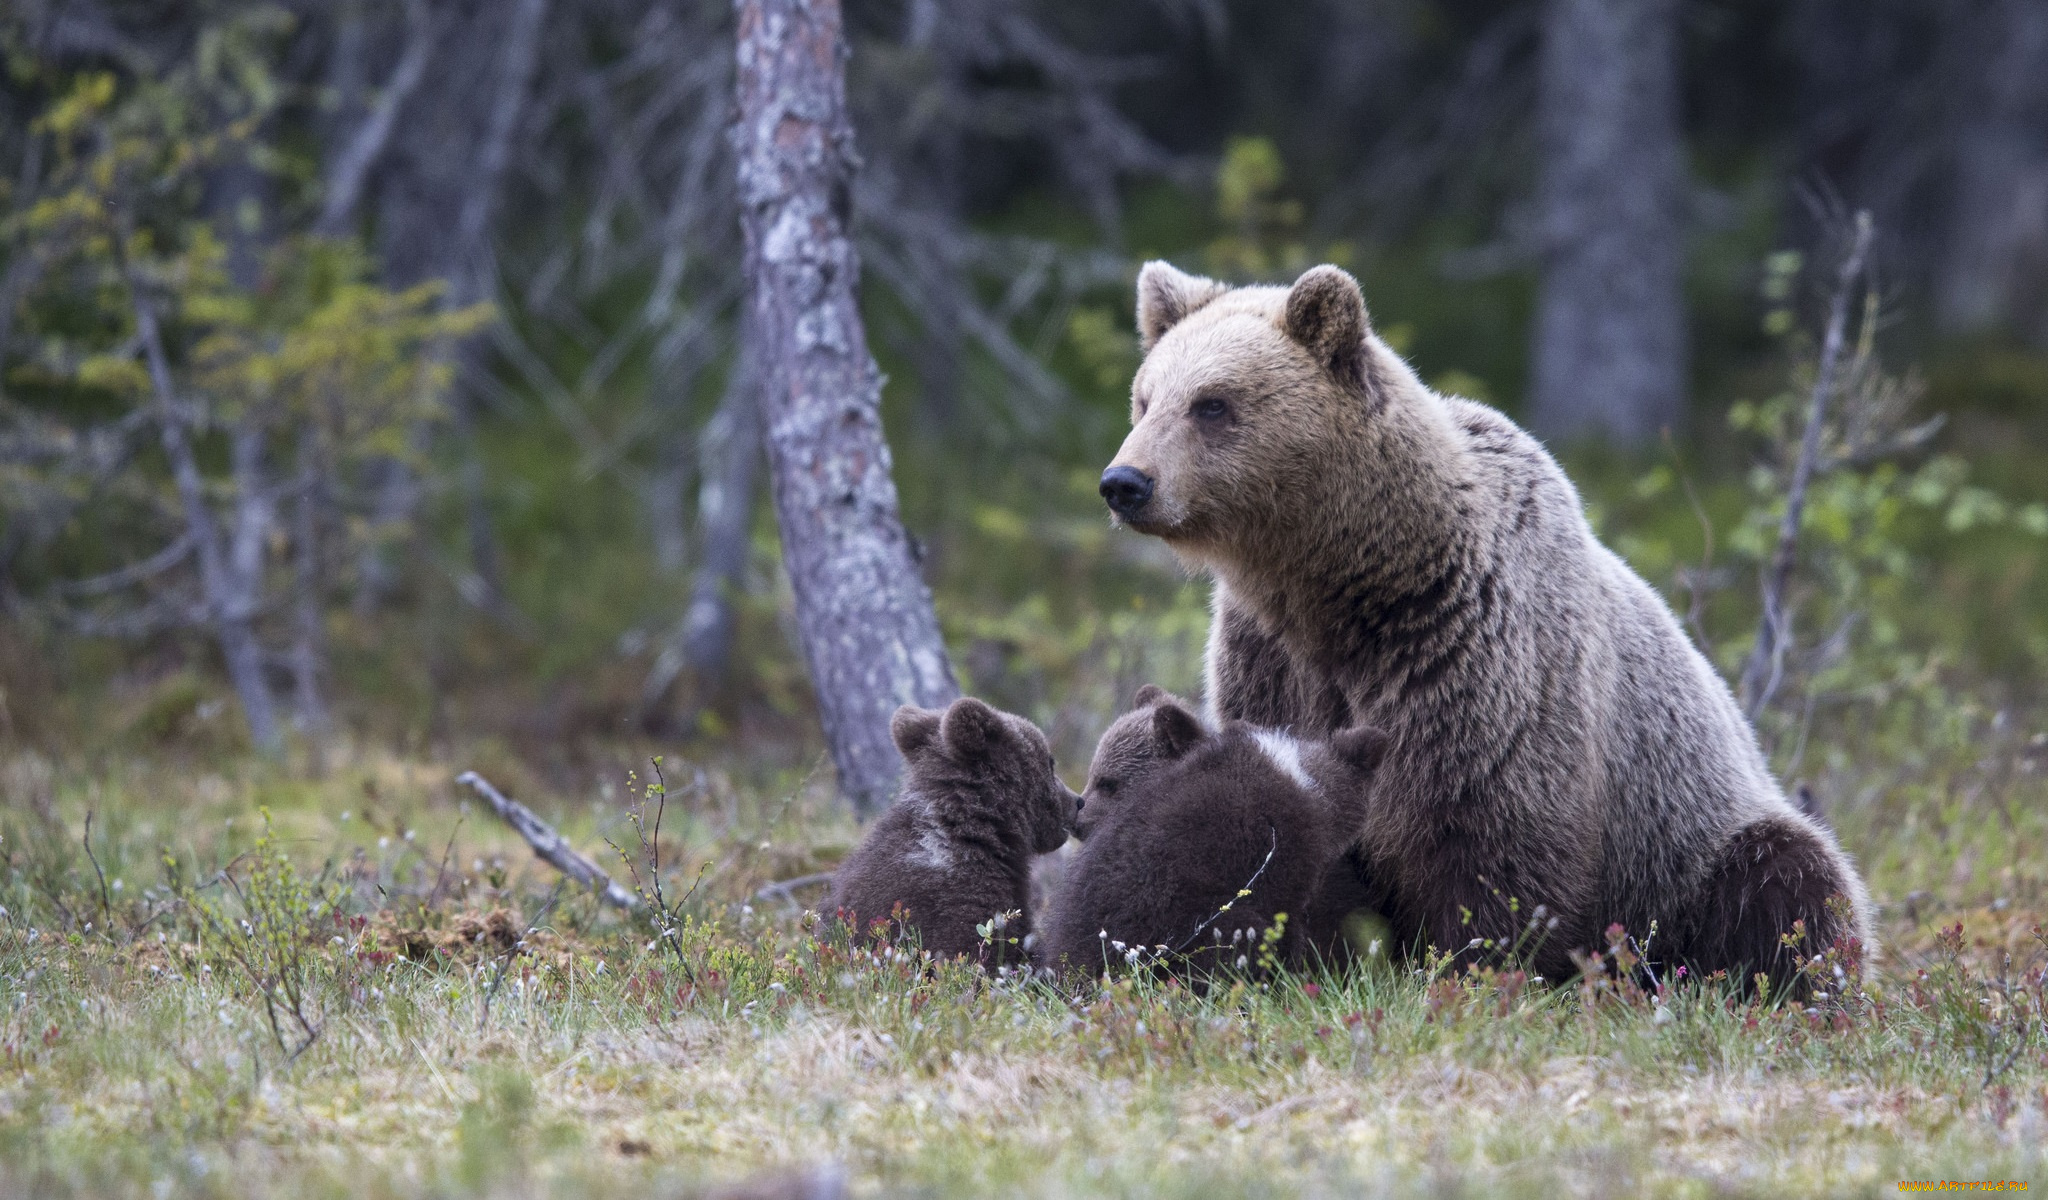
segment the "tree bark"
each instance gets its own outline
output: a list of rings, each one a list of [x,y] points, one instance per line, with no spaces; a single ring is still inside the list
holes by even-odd
[[[1532,351],[1531,422],[1541,434],[1563,438],[1597,435],[1622,443],[1644,443],[1682,417],[1685,382],[1683,190],[1685,171],[1679,125],[1677,0],[1548,0],[1542,37],[1539,106],[1542,177],[1539,192],[1542,263]]]
[[[776,508],[805,652],[842,791],[862,814],[876,811],[890,799],[901,765],[887,727],[899,704],[942,705],[958,695],[930,598],[901,519],[880,419],[880,375],[868,351],[855,291],[860,268],[849,230],[854,151],[844,83],[845,46],[838,0],[737,0],[737,111],[735,132],[750,312],[763,376],[763,413]]]

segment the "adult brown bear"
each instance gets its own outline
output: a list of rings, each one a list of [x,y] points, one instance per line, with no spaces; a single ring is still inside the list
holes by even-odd
[[[1556,979],[1615,922],[1642,939],[1655,924],[1654,957],[1735,975],[1785,970],[1780,937],[1803,919],[1808,954],[1846,937],[1869,943],[1870,899],[1830,832],[1786,801],[1732,695],[1653,590],[1594,537],[1575,491],[1546,449],[1494,409],[1431,391],[1371,330],[1357,281],[1334,266],[1312,268],[1291,287],[1230,287],[1154,262],[1138,278],[1138,321],[1146,355],[1132,386],[1132,431],[1101,480],[1101,492],[1122,525],[1164,539],[1182,559],[1215,579],[1205,694],[1213,719],[1295,728],[1312,737],[1364,722],[1392,735],[1346,882],[1405,939],[1451,949],[1516,942],[1537,905],[1557,920],[1534,952],[1537,969]]]

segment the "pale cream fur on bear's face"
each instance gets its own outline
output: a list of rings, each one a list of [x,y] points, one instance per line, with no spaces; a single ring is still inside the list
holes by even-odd
[[[1288,289],[1259,287],[1220,291],[1220,285],[1156,264],[1148,267],[1140,287],[1140,324],[1150,348],[1133,381],[1132,430],[1109,466],[1136,468],[1153,482],[1152,500],[1143,510],[1117,519],[1135,530],[1161,537],[1185,558],[1200,564],[1229,548],[1218,539],[1259,529],[1273,512],[1292,511],[1318,491],[1323,472],[1345,469],[1334,444],[1365,418],[1357,393],[1342,388],[1286,330]]]

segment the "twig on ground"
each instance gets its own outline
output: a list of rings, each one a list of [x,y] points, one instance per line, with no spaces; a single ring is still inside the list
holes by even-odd
[[[459,817],[444,848],[444,853],[438,867],[434,886],[429,893],[426,902],[426,907],[435,907],[439,902],[448,877],[448,869],[452,860],[452,849],[464,818]]]
[[[1797,543],[1809,485],[1820,463],[1822,431],[1843,348],[1851,294],[1862,272],[1874,232],[1868,211],[1857,213],[1852,243],[1838,272],[1798,459],[1795,464],[1777,543],[1763,581],[1763,610],[1756,642],[1742,673],[1740,691],[1746,715],[1753,720],[1769,703],[1781,679],[1791,622],[1785,595],[1796,560]]]
[[[827,871],[810,874],[767,884],[758,889],[755,894],[755,899],[766,900],[779,897],[795,903],[794,892],[799,889],[828,883],[834,878],[834,872]]]
[[[594,862],[576,850],[550,826],[522,804],[504,795],[475,771],[466,771],[456,778],[455,783],[469,788],[484,800],[496,814],[522,836],[541,859],[592,891],[605,902],[623,910],[631,911],[640,908],[640,900],[615,881]]]
[[[98,880],[103,917],[103,925],[111,937],[112,922],[110,891],[104,874],[90,845],[90,836],[94,813],[88,809],[84,822],[84,827],[81,842]]]

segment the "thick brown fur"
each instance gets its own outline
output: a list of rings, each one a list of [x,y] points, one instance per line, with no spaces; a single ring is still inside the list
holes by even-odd
[[[1302,919],[1345,843],[1362,823],[1371,776],[1387,743],[1376,730],[1349,730],[1326,742],[1306,743],[1237,721],[1211,733],[1189,707],[1149,686],[1134,709],[1112,725],[1097,747],[1082,812],[1093,819],[1055,908],[1046,921],[1037,961],[1061,976],[1091,977],[1122,966],[1133,947],[1147,963],[1165,960],[1200,977],[1217,966],[1260,960],[1260,940],[1282,912],[1290,916],[1273,951],[1284,961],[1300,963],[1315,943]]]
[[[1048,853],[1064,845],[1075,816],[1076,795],[1058,778],[1047,739],[1032,722],[965,697],[942,712],[905,706],[896,712],[891,730],[906,767],[903,792],[836,872],[832,904],[841,917],[862,930],[902,909],[904,922],[916,929],[922,946],[937,955],[983,957],[984,944],[975,927],[1000,914],[1015,912],[1001,932],[1020,947],[1011,962],[1020,964],[1031,929],[1030,874],[1034,855]]]
[[[1558,920],[1533,958],[1553,978],[1569,972],[1571,950],[1596,946],[1606,925],[1619,922],[1640,938],[1656,924],[1655,955],[1744,976],[1793,920],[1870,942],[1870,903],[1860,878],[1825,826],[1796,811],[1774,779],[1726,685],[1690,642],[1660,597],[1594,537],[1574,488],[1541,445],[1492,408],[1430,391],[1371,331],[1355,280],[1333,266],[1311,269],[1292,286],[1225,289],[1154,262],[1139,277],[1140,323],[1150,348],[1133,384],[1133,430],[1113,462],[1150,480],[1149,500],[1119,518],[1215,577],[1206,689],[1212,720],[1248,719],[1314,737],[1359,721],[1385,729],[1393,740],[1353,857],[1355,887],[1384,913],[1399,939],[1459,950],[1477,936],[1511,944],[1536,905]],[[1852,917],[1830,925],[1823,898],[1844,895]]]
[[[1173,765],[1208,734],[1192,705],[1150,683],[1139,688],[1130,710],[1113,722],[1099,739],[1077,807],[1074,836],[1084,842],[1114,808],[1120,796],[1143,785],[1150,776]]]

